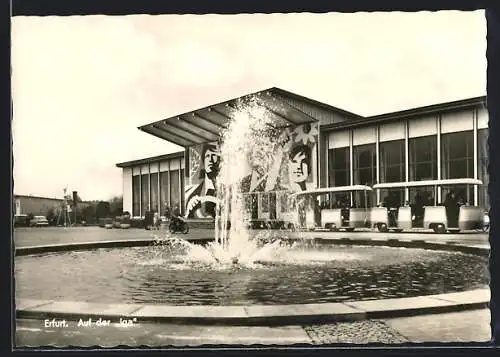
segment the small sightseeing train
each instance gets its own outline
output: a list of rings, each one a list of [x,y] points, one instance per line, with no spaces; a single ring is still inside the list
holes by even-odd
[[[489,227],[489,217],[483,208],[471,205],[474,193],[474,186],[483,185],[479,179],[459,179],[433,180],[376,184],[372,186],[360,185],[323,188],[303,191],[291,194],[285,191],[252,194],[247,197],[250,226],[254,228],[279,228],[295,230],[321,230],[336,231],[341,230],[349,232],[359,229],[368,229],[383,232],[420,232],[427,229],[436,233],[457,232],[476,230],[486,231]],[[437,194],[438,190],[446,197],[438,202]],[[403,202],[403,198],[410,196],[413,200]],[[380,202],[376,199],[384,197]]]

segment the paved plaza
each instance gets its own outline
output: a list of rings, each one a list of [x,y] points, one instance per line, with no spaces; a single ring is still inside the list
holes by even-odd
[[[44,346],[93,346],[112,347],[120,345],[133,346],[193,346],[217,344],[240,345],[283,345],[306,344],[310,345],[354,343],[354,344],[381,343],[393,344],[427,342],[487,342],[490,338],[490,313],[488,309],[475,310],[383,319],[332,323],[319,325],[263,327],[257,326],[213,326],[179,325],[168,323],[137,323],[133,326],[125,327],[113,324],[109,326],[83,328],[71,323],[67,328],[45,327],[44,321],[35,319],[17,319],[15,343],[17,347]],[[24,247],[51,244],[80,243],[93,241],[142,240],[166,235],[166,231],[147,231],[143,229],[109,230],[97,227],[79,227],[74,228],[26,228],[16,229],[14,235],[15,247]],[[470,245],[481,247],[488,247],[488,235],[480,233],[468,234],[426,234],[404,233],[346,232],[329,232],[285,233],[291,237],[299,235],[309,238],[337,239],[341,238],[382,240],[393,239]],[[194,229],[185,237],[192,239],[204,239],[213,237],[213,230],[205,229]]]
[[[14,242],[16,247],[22,247],[42,245],[62,244],[101,241],[154,239],[156,237],[164,237],[169,234],[166,230],[124,229],[106,229],[98,227],[73,227],[69,228],[55,227],[47,228],[17,228],[14,232]],[[445,243],[462,244],[470,246],[489,247],[488,234],[479,233],[446,234],[424,233],[385,233],[365,231],[345,232],[299,232],[275,231],[276,234],[291,237],[334,239],[348,238],[354,240],[358,239],[363,240],[369,239],[378,240],[398,239],[404,241],[425,241],[431,243]],[[214,239],[214,229],[198,229],[194,228],[186,235],[178,234],[180,238],[199,239]],[[254,233],[263,232],[258,230]]]

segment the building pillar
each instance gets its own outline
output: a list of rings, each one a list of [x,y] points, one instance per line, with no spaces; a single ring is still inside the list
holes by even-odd
[[[478,123],[478,110],[474,108],[473,113],[473,161],[474,179],[478,179]],[[474,206],[478,206],[478,185],[474,185]]]
[[[161,204],[161,196],[160,177],[161,173],[160,172],[160,161],[158,162],[157,177],[157,204],[159,216],[161,216],[162,207]]]
[[[143,213],[142,202],[142,168],[140,164],[139,166],[139,189],[140,187],[139,194],[139,214],[142,218]]]
[[[148,174],[147,178],[148,186],[148,211],[151,211],[152,209],[151,191],[151,163],[148,163]]]
[[[404,130],[405,134],[405,182],[409,182],[409,123],[407,118],[404,122],[405,126]],[[409,188],[405,186],[405,201],[410,201],[409,192]]]
[[[182,177],[182,169],[181,171],[182,165],[182,161],[180,158],[179,161],[178,179],[179,185],[179,210],[182,215],[184,212],[183,206],[183,202],[182,198],[183,196]]]
[[[349,129],[349,159],[350,185],[352,186],[354,181],[353,174],[353,130],[351,129]],[[350,195],[350,201],[352,205],[353,199],[353,193],[351,190]]]
[[[438,115],[436,119],[437,137],[437,179],[441,181],[441,115]],[[435,198],[437,203],[441,203],[441,186],[436,186],[436,194]]]
[[[376,127],[376,184],[380,183],[380,147],[379,149],[380,143],[380,127],[378,124]],[[380,201],[380,191],[378,188],[376,191],[376,201],[375,203],[377,206]]]
[[[324,171],[325,169],[325,174],[324,176],[326,181],[324,185],[324,187],[330,187],[330,183],[329,176],[330,178],[329,165],[329,134],[326,134],[324,139],[325,141],[325,166]]]
[[[170,209],[172,209],[172,205],[171,190],[171,178],[170,174],[171,170],[171,162],[172,161],[168,160],[168,196],[168,202]]]

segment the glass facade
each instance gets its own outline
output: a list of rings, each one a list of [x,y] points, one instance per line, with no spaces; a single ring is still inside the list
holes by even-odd
[[[427,136],[409,139],[409,181],[416,181],[437,179],[437,139],[436,135]]]
[[[472,185],[460,185],[452,186],[407,188],[408,197],[404,188],[383,189],[371,195],[372,204],[376,203],[383,204],[388,197],[391,202],[397,201],[401,205],[414,203],[415,197],[429,205],[443,204],[447,194],[453,190],[463,204],[477,205],[489,209],[489,203],[487,187],[489,181],[488,174],[488,129],[477,129],[477,158],[474,157],[475,150],[474,130],[467,130],[440,134],[438,148],[438,138],[436,134],[408,138],[408,148],[405,147],[404,133],[399,134],[404,138],[397,139],[397,135],[391,136],[396,140],[391,140],[379,142],[378,147],[379,176],[378,182],[383,183],[445,179],[479,178],[484,184],[476,188]],[[354,185],[372,185],[377,182],[376,177],[376,145],[371,143],[366,145],[352,146],[352,169]],[[332,149],[328,150],[328,187],[334,187],[349,185],[350,159],[350,147]],[[334,207],[339,200],[337,196],[330,195],[328,206]],[[357,203],[364,199],[359,195],[355,193],[352,198]],[[433,130],[426,129],[424,125],[421,130],[431,134]],[[453,122],[448,122],[447,131]],[[477,190],[477,201],[474,197]],[[373,202],[378,198],[380,202]],[[407,151],[408,158],[404,157]],[[471,125],[473,118],[471,114]]]
[[[163,216],[170,216],[172,209],[176,207],[180,209],[182,215],[184,212],[184,188],[185,184],[184,169],[159,172],[148,174],[136,175],[132,175],[132,216],[144,216],[145,212],[149,209],[154,212],[158,212]]]

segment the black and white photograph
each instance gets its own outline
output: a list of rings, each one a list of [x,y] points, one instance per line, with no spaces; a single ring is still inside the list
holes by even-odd
[[[206,346],[346,346],[489,342],[491,338],[489,243],[490,216],[487,88],[487,23],[484,10],[464,11],[444,10],[413,12],[304,13],[169,15],[14,16],[11,20],[13,183],[13,263],[15,310],[14,347],[187,348]]]

